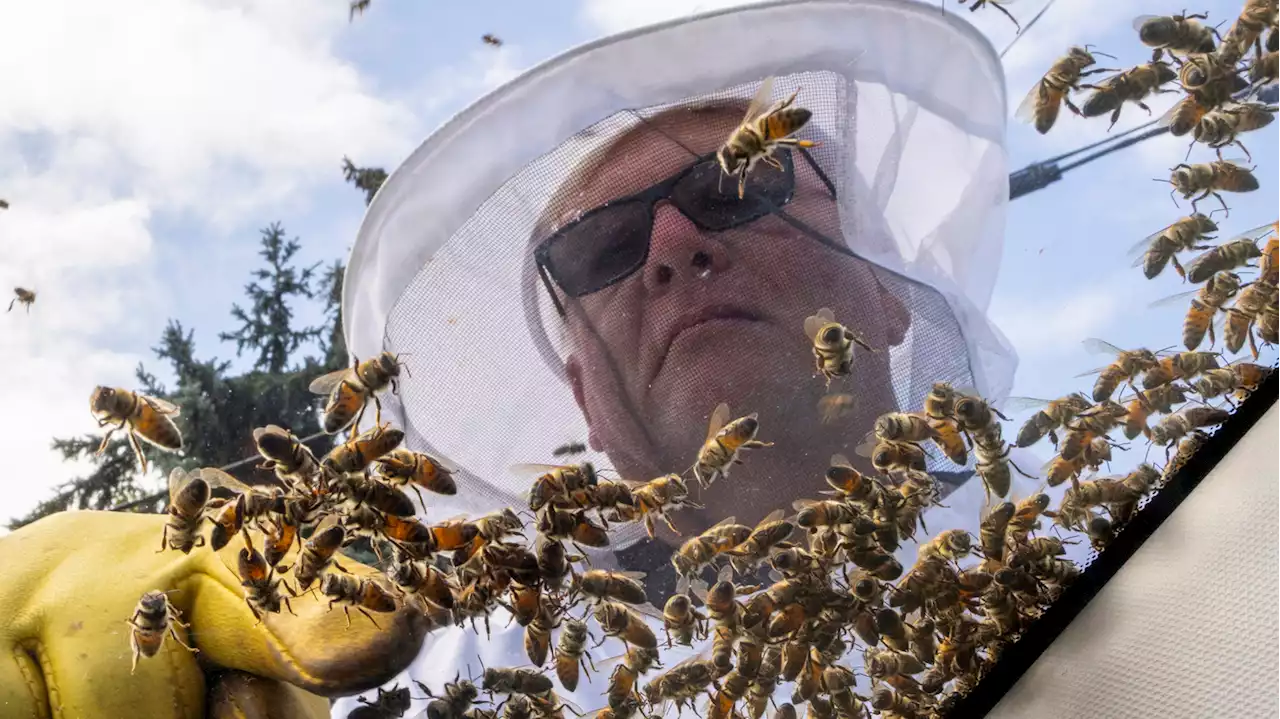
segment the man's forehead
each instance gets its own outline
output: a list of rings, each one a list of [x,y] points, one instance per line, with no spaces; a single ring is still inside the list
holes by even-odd
[[[603,150],[581,170],[569,178],[558,194],[564,201],[555,211],[552,227],[560,226],[582,212],[614,199],[636,193],[688,167],[695,157],[710,154],[719,148],[742,119],[745,107],[734,104],[716,107],[672,110],[646,120]]]

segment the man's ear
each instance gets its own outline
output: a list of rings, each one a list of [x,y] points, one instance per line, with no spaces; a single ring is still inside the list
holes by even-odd
[[[569,379],[574,399],[583,415],[588,427],[588,444],[594,451],[603,451],[603,447],[599,443],[592,427],[591,419],[586,400],[582,376],[582,368],[575,356],[571,355],[566,359],[565,369]]]

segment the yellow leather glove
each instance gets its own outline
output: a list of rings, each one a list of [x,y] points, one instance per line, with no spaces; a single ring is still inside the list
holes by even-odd
[[[327,600],[317,592],[290,599],[296,615],[268,613],[259,626],[246,603],[235,568],[243,540],[237,537],[217,554],[204,545],[187,555],[171,550],[159,551],[165,516],[84,511],[56,513],[0,539],[0,718],[172,718],[228,717],[290,719],[330,716],[327,697],[361,692],[390,680],[416,656],[429,626],[425,616],[411,605],[376,615],[380,629],[353,610],[351,628],[338,605],[330,613]],[[130,619],[141,596],[149,590],[173,591],[169,596],[189,630],[177,627],[180,638],[200,651],[194,655],[167,636],[156,656],[139,658],[136,673],[131,675]],[[360,576],[376,571],[343,558],[343,567]],[[284,563],[293,564],[297,546]]]

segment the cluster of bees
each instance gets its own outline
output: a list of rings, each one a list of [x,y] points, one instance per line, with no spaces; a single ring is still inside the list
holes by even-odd
[[[716,407],[691,468],[643,482],[602,478],[589,463],[533,466],[527,507],[423,524],[407,491],[455,494],[452,468],[433,456],[400,447],[404,433],[381,422],[379,392],[394,388],[402,365],[390,352],[315,380],[312,390],[327,397],[322,425],[330,435],[352,428],[349,437],[321,459],[279,426],[257,428],[253,439],[279,487],[248,487],[218,469],[173,470],[162,549],[185,552],[208,543],[215,551],[243,536],[238,565],[247,605],[256,617],[291,610],[290,597],[317,590],[351,619],[351,608],[368,618],[412,604],[436,626],[468,625],[476,632],[501,607],[523,628],[527,666],[483,668],[481,677],[456,677],[437,693],[422,684],[429,719],[559,719],[576,710],[556,693],[576,691],[582,676],[600,670],[588,647],[593,628],[623,644],[624,653],[599,662],[612,668],[597,719],[628,719],[694,706],[704,694],[710,719],[759,719],[771,708],[778,719],[832,719],[943,717],[1080,572],[1065,548],[1085,539],[1101,551],[1139,507],[1230,413],[1208,402],[1244,398],[1271,370],[1245,361],[1222,366],[1216,353],[1198,350],[1218,311],[1228,316],[1223,339],[1234,353],[1254,337],[1275,345],[1277,238],[1259,251],[1257,231],[1213,248],[1202,244],[1217,226],[1198,213],[1148,238],[1141,263],[1152,278],[1171,262],[1191,282],[1200,283],[1184,328],[1185,353],[1122,350],[1096,339],[1085,344],[1113,355],[1091,390],[1048,401],[1017,397],[1006,407],[1037,408],[1010,443],[1003,436],[1004,414],[976,393],[938,382],[917,411],[882,414],[857,450],[876,471],[867,475],[836,454],[825,473],[824,499],[799,500],[750,527],[730,517],[683,541],[671,557],[678,583],[660,611],[650,604],[640,573],[591,568],[586,547],[607,548],[611,525],[639,522],[653,538],[659,520],[679,536],[672,514],[695,505],[689,485],[726,481],[746,449],[767,449],[756,414],[732,419],[727,404]],[[1093,55],[1076,47],[1032,91],[1029,116],[1043,133],[1052,126],[1060,103],[1085,116],[1116,115],[1124,102],[1138,103],[1176,77],[1200,108],[1196,139],[1210,145],[1243,131],[1229,100],[1237,85],[1235,65],[1269,24],[1271,55],[1256,54],[1251,73],[1274,67],[1275,3],[1251,1],[1219,46],[1194,16],[1139,19],[1139,37],[1157,50],[1151,63],[1092,86],[1078,85]],[[716,156],[744,194],[749,172],[781,146],[811,147],[813,143],[791,137],[811,116],[790,98],[766,106],[773,84],[766,78],[742,122]],[[98,387],[90,404],[101,425],[125,430],[143,463],[141,439],[170,451],[182,447],[173,404],[120,389]],[[932,447],[960,467],[972,459],[988,496],[976,536],[957,528],[928,535],[923,516],[943,495],[925,463]],[[804,321],[816,371],[828,383],[850,375],[856,352],[875,350],[825,308]],[[131,619],[133,657],[153,656],[181,622],[165,594],[149,592]],[[1056,508],[1042,490],[1018,501],[1010,496],[1013,471],[1031,477],[1010,460],[1011,448],[1034,446],[1048,436],[1058,454],[1042,470],[1048,487],[1071,483]],[[1110,461],[1120,433],[1166,448],[1164,470],[1145,462],[1124,476],[1081,478]],[[341,548],[360,538],[370,540],[384,567],[384,577],[356,577],[337,562]],[[414,697],[398,685],[353,711],[351,717],[402,717]],[[662,664],[662,648],[696,645],[702,650],[671,667]],[[837,393],[819,403],[824,417],[839,416],[849,404]],[[1259,278],[1247,284],[1231,270],[1260,257]],[[915,563],[906,568],[893,553],[911,541],[919,541]],[[1231,188],[1227,182],[1191,179],[1202,193]],[[1183,268],[1174,255],[1187,248],[1208,250]],[[1080,109],[1066,93],[1084,86],[1095,91]],[[376,414],[373,428],[357,434],[360,419],[371,402]],[[556,457],[582,452],[579,443],[555,449]],[[789,703],[774,703],[784,684],[793,686]],[[301,547],[292,566],[282,564],[295,543]],[[848,656],[860,649],[861,669],[851,669]],[[231,489],[230,498],[211,497],[216,488]],[[1194,179],[1198,165],[1178,171]],[[264,537],[256,548],[248,527]],[[1180,72],[1160,59],[1166,51]]]

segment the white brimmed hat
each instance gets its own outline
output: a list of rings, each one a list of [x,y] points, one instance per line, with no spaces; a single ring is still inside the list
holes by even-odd
[[[407,433],[409,447],[438,454],[463,472],[458,497],[444,511],[484,511],[509,502],[528,485],[505,471],[513,462],[550,462],[552,447],[586,437],[586,425],[565,383],[554,339],[542,327],[552,314],[537,301],[529,239],[553,194],[592,149],[606,145],[655,109],[716,98],[749,98],[766,76],[775,76],[775,99],[803,85],[805,106],[814,112],[809,127],[826,141],[813,154],[838,187],[840,224],[853,252],[902,278],[914,319],[907,339],[892,350],[895,392],[904,406],[917,406],[933,380],[945,379],[974,386],[991,399],[1008,394],[1017,360],[1011,346],[984,317],[1000,262],[1008,188],[1004,142],[1006,100],[1002,69],[993,48],[976,29],[930,5],[894,0],[795,0],[746,6],[674,21],[593,42],[545,62],[479,100],[431,135],[389,178],[371,203],[348,262],[342,308],[348,348],[360,359],[385,351],[410,354],[411,372],[386,410]]]

